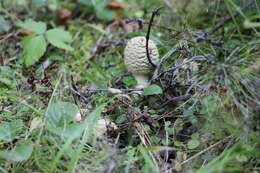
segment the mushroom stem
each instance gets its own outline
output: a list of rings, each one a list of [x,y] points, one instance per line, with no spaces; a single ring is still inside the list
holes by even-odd
[[[149,84],[149,77],[147,75],[133,74],[134,77],[137,82],[137,84],[136,88],[146,88]]]

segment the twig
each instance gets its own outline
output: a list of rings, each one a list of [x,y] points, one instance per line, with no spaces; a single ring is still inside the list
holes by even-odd
[[[83,99],[84,103],[86,103],[87,105],[88,101],[88,99],[84,96],[87,94],[83,93],[82,94],[79,90],[78,92],[78,87],[76,85],[72,76],[71,77],[71,88],[69,90],[74,93],[79,97]]]
[[[148,47],[149,40],[151,28],[155,15],[157,15],[160,9],[164,8],[162,6],[156,9],[152,12],[152,16],[149,23],[148,28],[148,30],[146,36],[146,52],[149,63],[154,67],[156,67],[156,65],[151,61]]]
[[[102,91],[106,92],[110,92],[112,90],[116,90],[122,92],[128,92],[139,91],[143,91],[143,88],[129,89],[123,89],[107,88],[95,88],[87,89],[85,92],[81,91],[80,91],[73,86],[73,88],[72,86],[69,90],[75,93],[76,94],[81,97],[86,97],[83,95],[86,95],[92,92],[92,93],[95,92],[102,92]]]
[[[161,58],[159,62],[156,66],[156,68],[154,72],[152,77],[151,82],[153,82],[157,79],[158,75],[159,72],[164,62],[175,53],[179,50],[183,49],[181,48],[183,47],[177,47],[179,48],[174,48],[168,52]]]
[[[169,0],[163,0],[164,3],[171,9],[174,14],[175,12],[176,14],[177,10],[173,5],[170,1],[169,3]]]
[[[1,44],[6,40],[11,37],[14,36],[14,33],[10,33],[4,36],[3,37],[0,41],[0,45]]]
[[[145,24],[149,24],[149,22],[141,18],[135,18],[131,19],[126,19],[125,21],[127,24],[132,23],[138,23]],[[157,24],[152,24],[152,26],[156,27],[170,31],[173,31],[177,33],[178,34],[182,32],[182,31],[179,30],[175,28],[170,27]]]
[[[238,11],[234,13],[230,16],[226,18],[222,21],[221,21],[214,26],[208,33],[207,31],[207,35],[209,35],[213,33],[219,29],[227,23],[231,21],[232,19],[232,18],[236,17],[240,15],[240,14]],[[241,10],[248,8],[252,5],[253,5],[254,1],[252,1],[250,2],[244,6],[240,8],[242,9]]]
[[[176,102],[174,103],[181,101],[186,100],[192,96],[190,94],[186,94],[186,95],[179,96],[170,98],[170,99],[165,102],[157,107],[159,109],[163,108],[164,107],[170,103],[172,102],[172,103]]]
[[[233,136],[231,135],[227,137],[214,144],[203,150],[194,155],[181,163],[181,165],[182,165],[192,160],[201,155],[209,150],[222,143],[228,139],[233,138]]]
[[[222,27],[227,23],[231,21],[232,21],[233,18],[238,16],[241,15],[237,10],[235,13],[234,13],[230,16],[226,18],[218,23],[211,29],[207,32],[204,32],[196,38],[196,42],[199,42],[204,40],[209,41],[211,41],[206,39],[210,36],[208,35],[210,35],[218,30]],[[254,1],[252,1],[250,2],[244,6],[240,8],[242,9],[240,10],[243,10],[251,6],[252,4],[253,6]],[[212,42],[210,42],[214,44],[216,43]]]
[[[91,88],[93,89],[88,89],[86,90],[92,92],[90,91],[94,92],[103,91],[108,91],[112,88]],[[137,91],[141,91],[144,89],[140,88],[135,88],[137,89],[116,89],[119,90],[122,92],[128,92]]]
[[[164,71],[160,74],[157,76],[158,77],[154,79],[154,81],[165,73],[172,71],[174,71],[179,68],[180,68],[184,65],[191,62],[199,59],[204,58],[207,56],[209,56],[209,54],[208,54],[204,56],[201,55],[195,56],[188,60],[183,62],[183,63],[180,64],[170,68]]]

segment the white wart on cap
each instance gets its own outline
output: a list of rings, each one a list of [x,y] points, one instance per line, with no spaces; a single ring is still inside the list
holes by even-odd
[[[150,74],[152,70],[152,66],[149,62],[146,52],[146,38],[142,36],[137,36],[139,37],[135,37],[128,41],[124,51],[124,55],[125,65],[128,71],[133,73],[134,76],[138,83],[136,87],[137,88],[144,88],[148,86],[149,85],[148,80],[149,82],[149,74]],[[155,43],[151,40],[149,40],[148,47],[150,57],[151,61],[155,64],[157,64],[159,60],[159,55],[158,50]]]

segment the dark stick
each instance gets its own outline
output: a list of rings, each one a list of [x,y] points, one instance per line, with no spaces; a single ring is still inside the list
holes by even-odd
[[[164,7],[162,6],[156,9],[152,12],[152,16],[151,18],[148,26],[148,30],[146,36],[146,52],[149,63],[154,67],[156,67],[156,64],[153,63],[150,58],[149,52],[148,45],[150,34],[151,27],[154,19],[155,15],[157,15],[160,9]]]
[[[158,109],[162,108],[169,104],[170,103],[175,103],[189,99],[191,96],[190,94],[186,94],[188,95],[184,95],[175,97],[168,98],[170,99],[168,100],[164,103],[158,106]]]

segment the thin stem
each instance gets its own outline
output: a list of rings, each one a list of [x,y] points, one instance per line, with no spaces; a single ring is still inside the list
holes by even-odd
[[[151,60],[148,47],[149,40],[151,28],[155,15],[157,15],[160,9],[164,7],[162,6],[156,9],[152,12],[152,16],[149,23],[148,28],[148,30],[146,36],[146,52],[149,63],[154,67],[156,67],[156,63],[155,65]]]

